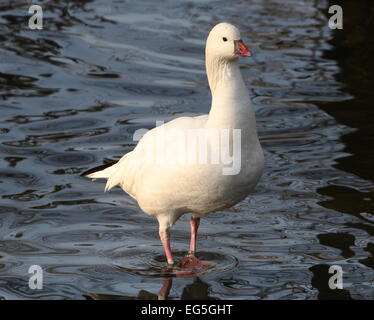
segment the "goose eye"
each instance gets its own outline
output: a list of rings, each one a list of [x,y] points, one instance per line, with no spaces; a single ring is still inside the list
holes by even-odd
[[[227,39],[226,37],[225,37],[223,37],[223,41],[225,41],[226,43]]]

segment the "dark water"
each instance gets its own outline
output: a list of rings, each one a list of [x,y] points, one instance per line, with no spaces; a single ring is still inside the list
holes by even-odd
[[[43,31],[30,31],[27,26],[29,1],[1,1],[0,8],[0,158],[0,297],[7,299],[154,299],[158,293],[171,299],[374,299],[373,188],[372,151],[373,134],[369,122],[372,93],[353,86],[361,81],[370,88],[368,67],[360,77],[353,66],[339,50],[339,36],[327,27],[327,1],[256,0],[246,1],[142,1],[42,1],[45,17]],[[219,21],[233,21],[242,31],[242,35],[253,51],[254,57],[242,61],[242,70],[251,92],[266,158],[266,171],[254,194],[230,210],[213,214],[202,221],[200,229],[200,256],[217,262],[216,267],[196,277],[172,278],[162,272],[163,251],[158,238],[156,220],[143,214],[132,200],[119,189],[103,194],[104,182],[92,182],[80,176],[82,172],[97,165],[115,160],[135,146],[131,135],[136,129],[155,127],[155,120],[165,120],[184,115],[196,115],[209,112],[210,99],[204,68],[204,42],[210,28]],[[172,230],[173,249],[180,258],[187,249],[189,234],[189,216],[185,216]],[[330,290],[327,285],[329,265],[342,265],[344,290]],[[35,264],[42,266],[44,273],[43,290],[31,290],[28,286],[28,268]]]

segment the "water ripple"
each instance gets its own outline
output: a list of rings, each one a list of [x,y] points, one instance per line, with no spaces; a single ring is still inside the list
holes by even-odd
[[[48,21],[43,32],[30,32],[25,25],[24,0],[16,0],[0,6],[1,33],[0,118],[0,186],[2,203],[0,207],[0,299],[155,299],[160,296],[173,299],[299,299],[336,298],[326,286],[327,265],[340,264],[344,270],[345,290],[339,298],[373,298],[373,188],[372,182],[348,172],[336,169],[336,164],[349,154],[344,136],[355,131],[322,110],[341,109],[346,117],[352,115],[344,107],[354,98],[335,77],[341,70],[336,61],[327,57],[332,36],[325,15],[327,1],[305,1],[297,7],[292,0],[269,0],[238,1],[230,7],[223,1],[198,1],[183,3],[167,0],[158,6],[151,1],[112,4],[105,0],[76,2],[58,1],[43,4]],[[162,248],[158,238],[156,220],[140,212],[134,200],[118,189],[103,194],[104,182],[93,183],[79,175],[96,164],[113,162],[134,147],[133,134],[139,128],[154,128],[156,120],[167,120],[184,115],[193,116],[209,112],[210,98],[204,67],[204,40],[211,26],[222,20],[235,21],[254,54],[252,58],[241,62],[242,73],[249,87],[256,113],[260,138],[265,151],[266,169],[260,183],[253,194],[232,209],[212,214],[201,222],[199,241],[199,258],[216,261],[215,267],[200,273],[199,277],[182,279],[180,273],[165,272]],[[189,226],[188,217],[183,217],[172,230],[172,246],[179,260],[188,250]],[[41,264],[45,273],[43,290],[36,292],[28,288],[26,275],[31,264]]]

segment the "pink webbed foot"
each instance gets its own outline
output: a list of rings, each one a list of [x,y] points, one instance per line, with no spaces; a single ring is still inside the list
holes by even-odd
[[[201,270],[205,270],[214,266],[216,264],[215,263],[211,261],[207,261],[199,260],[194,254],[190,253],[189,253],[183,257],[179,264],[179,267],[184,269],[197,270],[195,271]]]

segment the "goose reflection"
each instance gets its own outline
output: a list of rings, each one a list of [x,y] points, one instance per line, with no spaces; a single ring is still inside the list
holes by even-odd
[[[162,286],[157,294],[144,290],[140,290],[136,297],[130,296],[115,295],[94,293],[88,294],[84,297],[88,300],[165,300],[169,299],[169,294],[173,283],[174,277],[165,277],[162,282]],[[192,282],[184,287],[180,297],[183,300],[215,300],[217,299],[209,296],[209,289],[210,285],[203,281],[198,277],[194,277]]]

